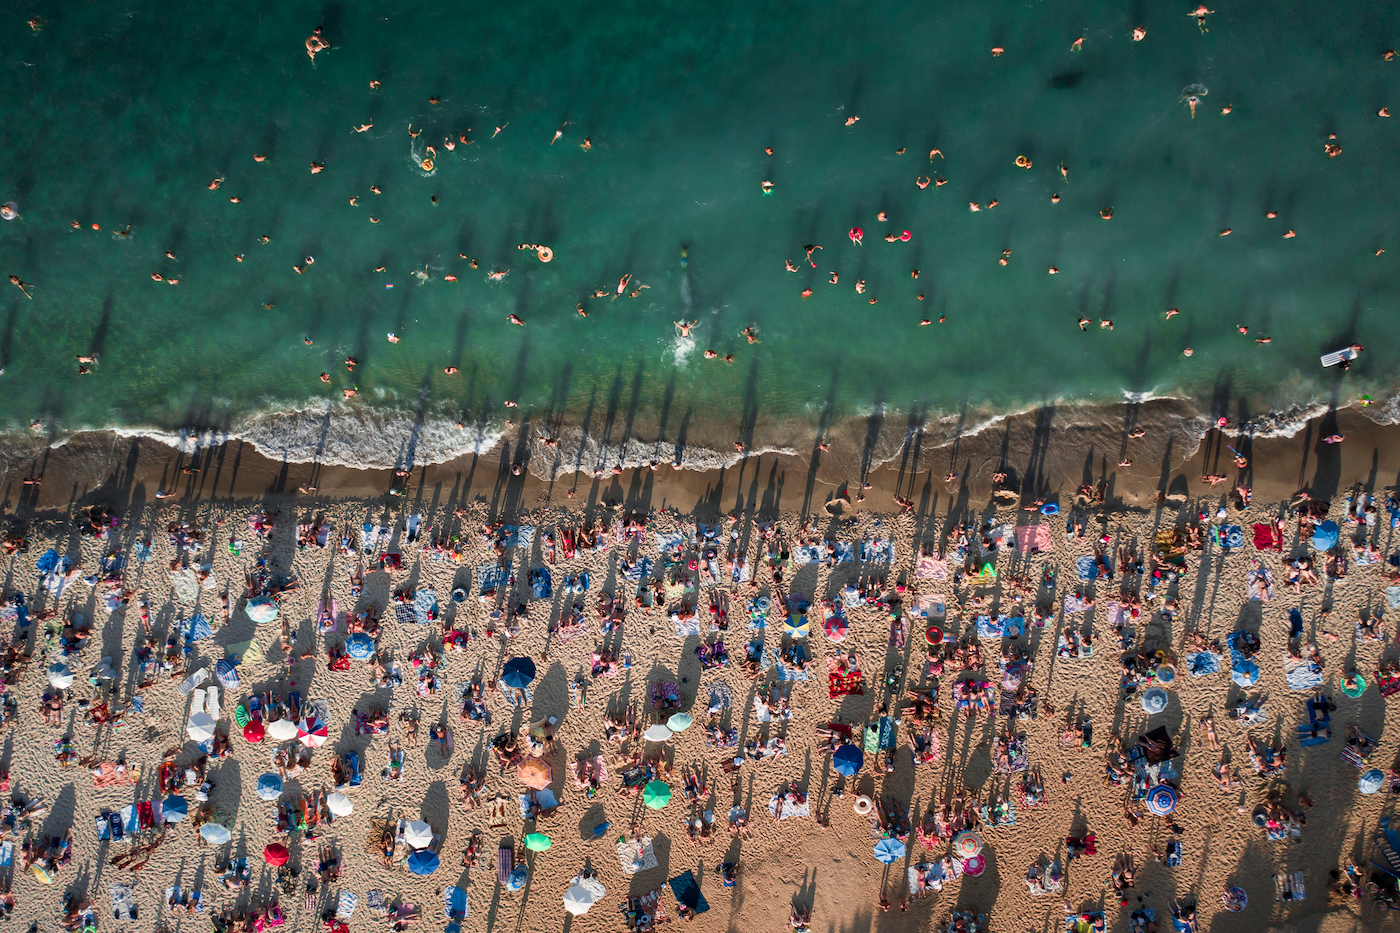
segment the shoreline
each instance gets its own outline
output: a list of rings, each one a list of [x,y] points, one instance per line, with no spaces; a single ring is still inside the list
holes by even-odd
[[[492,510],[591,505],[607,502],[728,512],[753,499],[753,489],[726,500],[726,485],[751,486],[760,472],[773,484],[801,486],[800,514],[812,514],[846,490],[852,510],[892,510],[894,495],[911,497],[921,512],[951,498],[984,503],[994,495],[992,474],[1004,471],[1023,505],[1041,499],[1067,507],[1082,483],[1109,483],[1111,507],[1150,508],[1165,494],[1180,499],[1231,491],[1240,481],[1252,487],[1256,501],[1284,500],[1310,485],[1321,499],[1354,482],[1391,484],[1400,473],[1400,425],[1378,423],[1376,408],[1330,411],[1279,427],[1228,425],[1223,433],[1183,402],[1168,399],[1103,406],[1048,407],[990,418],[971,431],[953,425],[875,416],[830,424],[822,435],[829,449],[820,449],[814,436],[795,434],[765,448],[727,454],[699,445],[712,437],[640,440],[650,425],[633,423],[627,441],[609,446],[579,428],[554,429],[558,445],[546,446],[543,433],[528,420],[505,429],[479,451],[436,462],[418,462],[412,426],[382,442],[403,449],[406,469],[356,468],[332,461],[277,459],[252,439],[197,440],[109,431],[77,432],[51,444],[36,435],[0,437],[0,510],[42,512],[98,502],[118,508],[139,507],[158,499],[173,505],[202,500],[236,501],[282,495],[314,502],[365,496],[421,504],[426,494],[460,503],[485,496]],[[1230,481],[1213,488],[1200,480],[1205,473],[1227,473]],[[1247,470],[1235,469],[1229,446],[1250,459]],[[1342,445],[1323,445],[1319,438],[1337,432],[1347,437]],[[763,508],[787,511],[792,500],[775,498]],[[870,485],[860,503],[861,481]]]

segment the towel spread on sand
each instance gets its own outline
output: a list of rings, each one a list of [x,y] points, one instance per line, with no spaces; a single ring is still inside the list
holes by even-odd
[[[477,574],[479,593],[484,594],[505,585],[509,578],[509,570],[492,563],[477,566]]]
[[[1051,546],[1051,533],[1048,525],[1018,526],[1015,531],[1015,548],[1018,554],[1026,555],[1049,550]]]
[[[1077,574],[1079,579],[1085,581],[1090,581],[1095,580],[1099,574],[1098,564],[1094,556],[1088,555],[1082,555],[1076,559]]]
[[[652,843],[651,837],[641,837],[638,841],[623,839],[617,843],[616,850],[623,873],[630,876],[638,872],[658,867],[658,863]]]
[[[948,575],[947,564],[946,560],[932,556],[919,556],[917,563],[916,576],[923,579],[946,580]]]

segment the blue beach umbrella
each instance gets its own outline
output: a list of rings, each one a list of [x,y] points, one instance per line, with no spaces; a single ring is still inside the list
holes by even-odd
[[[833,756],[833,767],[838,773],[847,777],[853,776],[859,771],[863,764],[863,754],[859,747],[853,744],[844,744],[837,749]]]
[[[221,845],[230,841],[232,837],[230,830],[226,827],[220,824],[214,823],[206,823],[200,830],[200,835],[204,840],[212,845]]]
[[[352,658],[359,660],[367,660],[373,655],[375,646],[372,638],[364,633],[355,633],[346,641],[346,652]]]
[[[237,689],[241,682],[236,670],[236,661],[232,658],[225,658],[216,663],[215,676],[218,681],[225,689],[232,690]]]
[[[1334,521],[1328,520],[1317,525],[1311,540],[1312,546],[1319,551],[1329,550],[1337,544],[1339,537],[1339,527]]]
[[[173,795],[165,799],[162,805],[162,821],[166,823],[173,823],[183,821],[188,814],[188,803],[184,798]]]
[[[896,838],[887,838],[879,841],[874,847],[873,852],[878,861],[889,866],[906,854],[906,846]]]
[[[523,689],[532,682],[536,674],[536,665],[530,658],[518,657],[510,660],[504,665],[500,679],[507,687],[519,689]]]
[[[258,796],[265,801],[273,801],[279,798],[283,789],[283,782],[280,776],[269,771],[258,778],[256,790]]]
[[[1378,769],[1370,769],[1359,777],[1358,787],[1361,793],[1369,795],[1378,792],[1383,787],[1385,780],[1385,774]]]
[[[1148,791],[1146,798],[1146,805],[1149,811],[1156,815],[1165,817],[1174,811],[1178,797],[1176,790],[1167,784],[1158,784]]]
[[[410,871],[419,875],[430,875],[438,869],[440,862],[439,857],[436,853],[425,850],[414,851],[407,859],[406,863]]]
[[[255,623],[264,623],[274,621],[278,617],[279,611],[276,602],[269,597],[261,596],[250,600],[245,608],[245,612]]]

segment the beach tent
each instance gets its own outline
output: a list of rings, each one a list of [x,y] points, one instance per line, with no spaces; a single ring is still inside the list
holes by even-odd
[[[415,849],[423,848],[431,844],[433,836],[433,830],[431,826],[422,820],[416,820],[408,823],[404,831],[404,840],[406,844]]]

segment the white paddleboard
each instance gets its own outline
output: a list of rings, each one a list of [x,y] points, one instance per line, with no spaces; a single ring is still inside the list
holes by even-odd
[[[1341,350],[1332,352],[1321,356],[1321,364],[1325,367],[1329,367],[1338,365],[1345,361],[1349,361],[1355,359],[1358,354],[1350,346]]]

